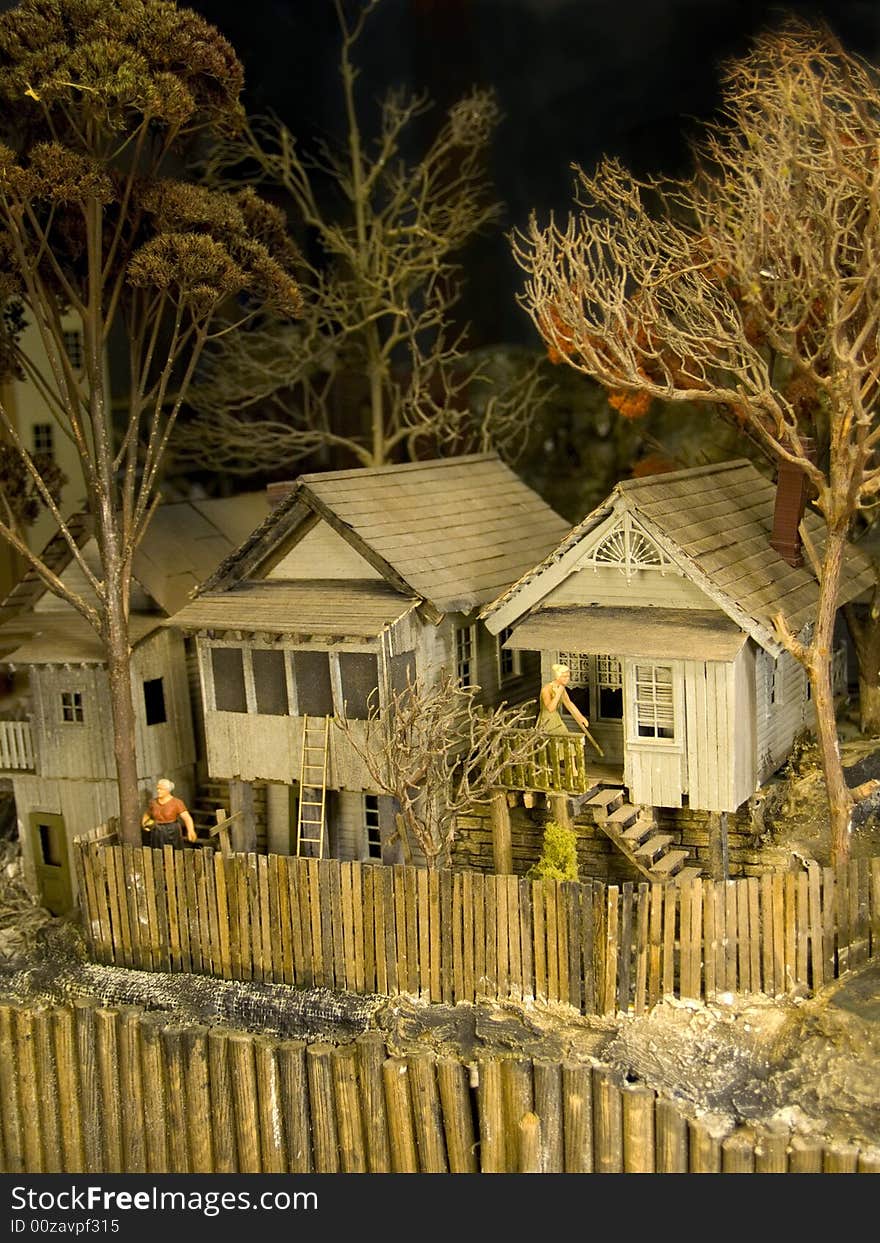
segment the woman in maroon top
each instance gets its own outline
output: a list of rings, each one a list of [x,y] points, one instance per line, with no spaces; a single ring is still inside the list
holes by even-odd
[[[185,829],[189,841],[196,842],[196,834],[193,820],[183,801],[173,796],[174,783],[166,778],[162,778],[157,781],[155,797],[150,801],[148,810],[142,818],[142,829],[150,831],[150,845],[155,848],[167,844],[177,847],[181,844],[181,828]]]

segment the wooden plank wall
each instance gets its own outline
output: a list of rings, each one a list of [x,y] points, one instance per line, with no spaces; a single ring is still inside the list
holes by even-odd
[[[344,1046],[275,1038],[230,1028],[180,1025],[166,1015],[130,1007],[110,1008],[84,1000],[52,1007],[0,1003],[0,1173],[100,1173],[549,1173],[828,1172],[877,1173],[880,1165],[876,1150],[803,1138],[784,1129],[712,1129],[642,1083],[625,1083],[608,1068],[552,1059],[481,1053],[472,1067],[427,1051],[391,1056],[379,1032],[366,1031]]]
[[[382,994],[400,993],[443,1003],[509,998],[568,1004],[583,1013],[643,1012],[665,995],[710,1000],[727,991],[782,995],[801,985],[814,989],[876,955],[880,944],[880,859],[854,861],[847,867],[716,882],[698,878],[682,885],[576,883],[341,861],[252,854],[227,856],[206,850],[156,851],[79,838],[76,845],[84,929],[90,952],[98,962],[160,971],[191,971],[231,979],[251,979]]]

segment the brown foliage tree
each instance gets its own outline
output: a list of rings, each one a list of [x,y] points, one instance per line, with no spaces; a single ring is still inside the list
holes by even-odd
[[[283,230],[282,218],[252,193],[210,192],[166,173],[196,136],[233,132],[241,123],[242,69],[230,45],[204,19],[165,0],[25,0],[0,18],[0,98],[4,142],[0,146],[0,296],[6,310],[22,303],[35,323],[49,363],[47,374],[20,347],[13,314],[3,314],[2,362],[31,380],[78,452],[101,559],[100,577],[87,565],[57,506],[52,483],[22,443],[6,410],[0,418],[35,489],[51,513],[89,585],[89,595],[69,589],[0,515],[0,536],[8,540],[45,583],[93,626],[104,644],[111,695],[122,835],[127,841],[140,841],[128,622],[132,558],[156,504],[165,449],[193,371],[224,310],[223,331],[240,327],[265,305],[284,317],[298,314],[301,299],[292,272],[296,255]],[[129,390],[121,426],[115,425],[105,381],[104,354],[111,332],[119,325],[128,343]],[[83,373],[73,370],[63,347],[61,315],[73,310],[83,326]]]
[[[795,463],[806,473],[826,530],[814,564],[820,594],[811,633],[793,635],[782,615],[773,620],[781,643],[804,666],[812,686],[817,734],[831,811],[833,859],[848,858],[852,799],[843,778],[832,697],[830,658],[844,547],[855,515],[875,503],[880,484],[877,419],[880,299],[880,93],[877,71],[843,49],[831,33],[793,21],[757,39],[751,52],[724,70],[722,118],[708,126],[695,150],[695,174],[679,182],[637,181],[615,160],[605,160],[593,174],[578,172],[578,213],[563,227],[531,223],[526,235],[514,238],[515,254],[528,275],[523,302],[547,342],[575,368],[641,405],[646,397],[721,404],[775,459]]]
[[[446,674],[430,685],[418,678],[409,680],[405,688],[394,691],[384,711],[373,705],[365,722],[354,721],[341,714],[334,719],[365,765],[377,788],[397,801],[397,824],[407,862],[412,862],[414,849],[422,853],[429,868],[447,863],[459,815],[488,799],[507,767],[532,760],[547,738],[535,730],[533,706],[509,708],[505,704],[490,710],[476,703],[480,687],[460,685],[456,678]]]

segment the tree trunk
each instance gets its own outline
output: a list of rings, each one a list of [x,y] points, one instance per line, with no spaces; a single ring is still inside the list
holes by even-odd
[[[849,604],[844,611],[855,649],[859,667],[859,698],[860,730],[866,737],[880,736],[880,598],[880,590],[876,587],[867,616],[862,619],[855,613],[855,606]]]
[[[860,672],[859,681],[859,696],[860,730],[867,737],[880,737],[880,684],[876,675],[870,681],[863,679]]]
[[[111,575],[107,572],[108,596],[105,620],[105,640],[114,742],[114,753],[119,795],[119,833],[122,841],[135,846],[143,843],[140,825],[141,812],[138,788],[135,721],[133,705],[127,609],[123,608],[121,592],[113,589],[121,575]]]
[[[806,653],[806,666],[812,690],[815,714],[816,734],[826,786],[831,830],[831,865],[836,866],[848,862],[850,849],[851,819],[853,800],[845,781],[839,747],[831,678],[831,658],[836,606],[846,533],[830,529],[822,569],[819,604],[813,637]]]

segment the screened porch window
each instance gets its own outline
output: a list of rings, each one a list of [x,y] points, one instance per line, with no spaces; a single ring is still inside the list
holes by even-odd
[[[378,662],[376,656],[369,653],[341,652],[338,657],[344,712],[348,719],[367,720],[371,710],[378,711],[379,705],[378,680]]]
[[[255,648],[250,651],[257,713],[263,715],[286,716],[289,710],[285,670],[285,655],[282,650],[269,648]]]
[[[672,666],[636,664],[635,669],[635,710],[636,732],[641,737],[663,739],[675,739],[673,676]]]
[[[218,647],[211,650],[212,671],[213,675],[215,706],[218,711],[247,712],[247,701],[244,676],[243,653],[240,648],[228,648]]]

